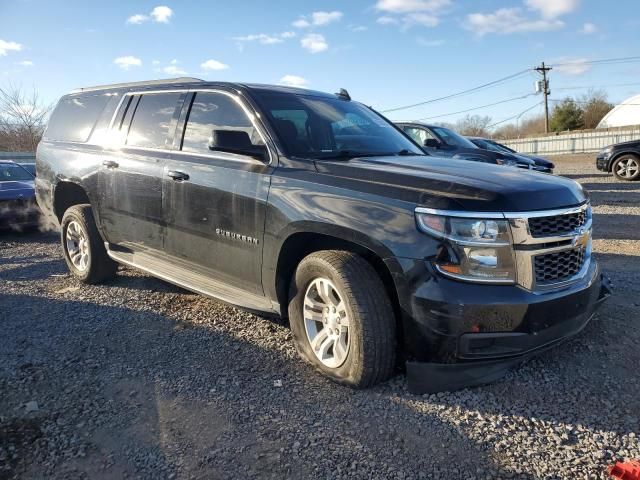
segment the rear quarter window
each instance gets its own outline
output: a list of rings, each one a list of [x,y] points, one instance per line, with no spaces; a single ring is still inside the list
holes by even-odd
[[[44,137],[45,140],[78,142],[86,142],[97,120],[111,97],[107,94],[96,94],[94,95],[76,95],[63,97],[59,102],[52,114],[46,131]]]

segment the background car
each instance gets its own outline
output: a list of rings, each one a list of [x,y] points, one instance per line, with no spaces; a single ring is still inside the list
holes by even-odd
[[[532,169],[535,164],[532,160],[517,156],[512,154],[481,149],[466,138],[445,127],[425,124],[420,122],[398,122],[397,125],[410,137],[423,148],[426,153],[436,156],[483,162],[528,169]]]
[[[552,162],[544,158],[536,156],[520,153],[500,143],[490,139],[479,137],[467,137],[470,141],[480,148],[492,151],[515,155],[533,160],[535,164],[533,168],[534,170],[546,173],[552,173],[555,166]]]
[[[606,172],[612,172],[616,178],[627,181],[631,181],[640,179],[640,140],[626,142],[610,145],[603,149],[597,154],[596,161],[596,167],[600,170]]]
[[[30,172],[21,166],[11,161],[0,161],[0,229],[14,229],[21,230],[33,228],[39,226],[40,212],[35,200],[34,177]]]

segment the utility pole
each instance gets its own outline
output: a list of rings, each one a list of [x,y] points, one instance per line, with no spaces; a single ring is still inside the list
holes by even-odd
[[[543,82],[543,89],[545,112],[545,133],[549,133],[549,116],[548,101],[548,97],[551,93],[549,89],[549,82],[547,79],[547,72],[553,69],[550,67],[546,67],[544,62],[542,62],[541,66],[534,69],[542,74]]]

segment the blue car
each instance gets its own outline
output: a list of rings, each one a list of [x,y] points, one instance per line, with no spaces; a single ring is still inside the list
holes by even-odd
[[[22,230],[29,229],[39,226],[40,212],[35,200],[35,195],[34,176],[27,170],[21,166],[11,161],[0,161],[0,229],[9,229]]]

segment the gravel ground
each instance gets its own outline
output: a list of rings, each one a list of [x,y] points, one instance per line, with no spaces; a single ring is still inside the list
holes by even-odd
[[[403,375],[368,391],[354,391],[325,381],[297,358],[287,326],[281,322],[258,317],[190,293],[130,269],[122,269],[116,279],[102,286],[83,286],[67,275],[56,234],[0,235],[0,479],[11,478],[380,478],[403,479],[440,478],[607,478],[606,467],[619,459],[640,458],[640,384],[638,373],[640,357],[640,183],[622,183],[596,171],[591,156],[558,158],[558,172],[580,181],[591,191],[595,214],[595,252],[617,291],[590,325],[574,339],[519,368],[492,385],[455,392],[421,396],[408,394]]]

